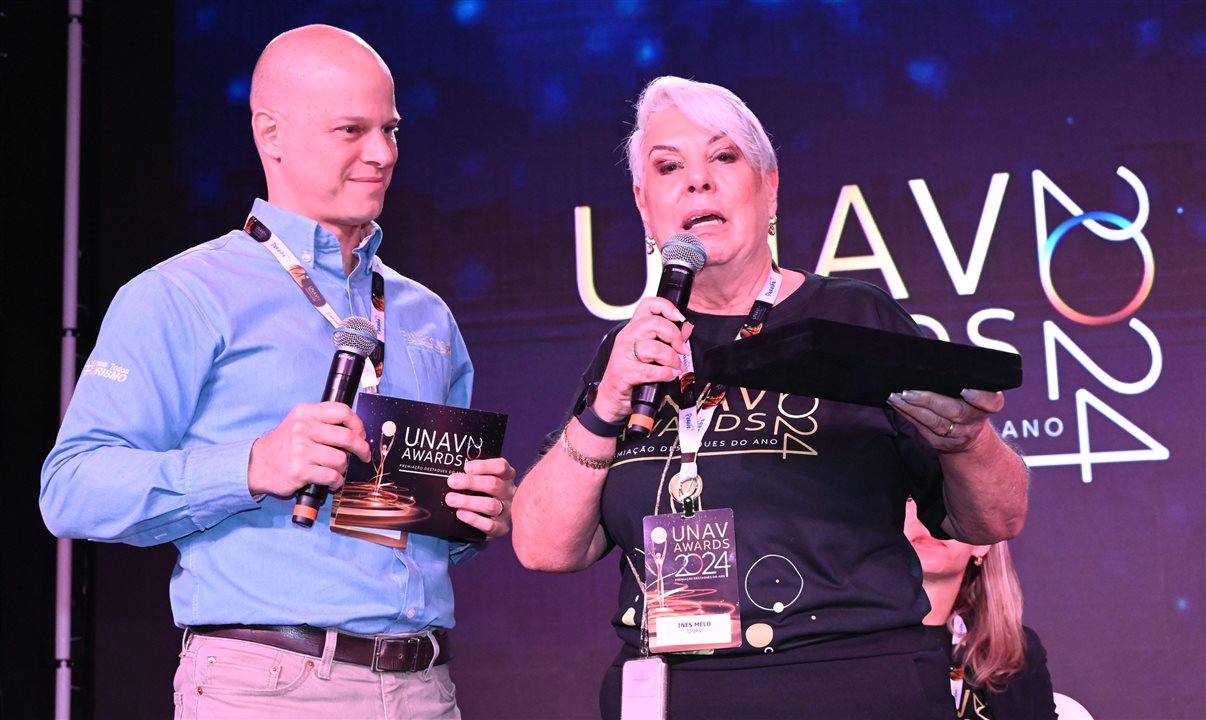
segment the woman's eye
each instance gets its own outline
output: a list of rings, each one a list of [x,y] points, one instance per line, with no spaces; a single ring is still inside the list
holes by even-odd
[[[724,163],[729,163],[736,162],[739,158],[738,152],[731,150],[725,150],[717,153],[714,158],[717,161]]]
[[[682,167],[682,163],[675,161],[667,161],[658,163],[655,167],[659,174],[664,175],[668,174]]]

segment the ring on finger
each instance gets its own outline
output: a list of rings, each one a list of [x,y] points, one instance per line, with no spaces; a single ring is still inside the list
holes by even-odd
[[[956,425],[955,421],[950,421],[949,425],[945,432],[940,435],[945,438],[950,436],[954,429]]]
[[[503,501],[498,498],[494,498],[498,504],[498,508],[496,512],[491,515],[492,518],[497,518],[501,516],[505,510],[505,505]]]
[[[638,342],[635,338],[632,343],[631,349],[631,353],[634,359],[638,362],[643,364],[645,362],[639,355],[637,349],[637,342]]]

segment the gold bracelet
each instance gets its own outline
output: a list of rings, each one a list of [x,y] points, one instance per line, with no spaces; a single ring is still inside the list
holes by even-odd
[[[613,458],[599,459],[586,456],[581,453],[570,444],[568,437],[568,423],[562,434],[562,445],[569,458],[581,466],[594,470],[605,470],[609,469]]]

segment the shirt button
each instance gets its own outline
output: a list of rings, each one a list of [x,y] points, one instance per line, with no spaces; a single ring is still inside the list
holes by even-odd
[[[411,609],[406,612],[408,618],[412,618],[415,617],[416,613],[415,609]]]
[[[304,251],[301,256],[301,260],[308,263],[312,261],[312,254],[308,251]]]

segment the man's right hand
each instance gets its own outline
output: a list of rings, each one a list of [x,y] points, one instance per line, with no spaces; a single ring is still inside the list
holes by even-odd
[[[248,489],[253,496],[265,494],[281,497],[290,497],[307,484],[325,485],[335,491],[342,487],[347,466],[347,452],[352,453],[365,462],[371,462],[371,453],[362,421],[351,408],[341,403],[329,401],[318,403],[305,403],[295,406],[278,426],[255,441],[251,449],[248,470]]]

